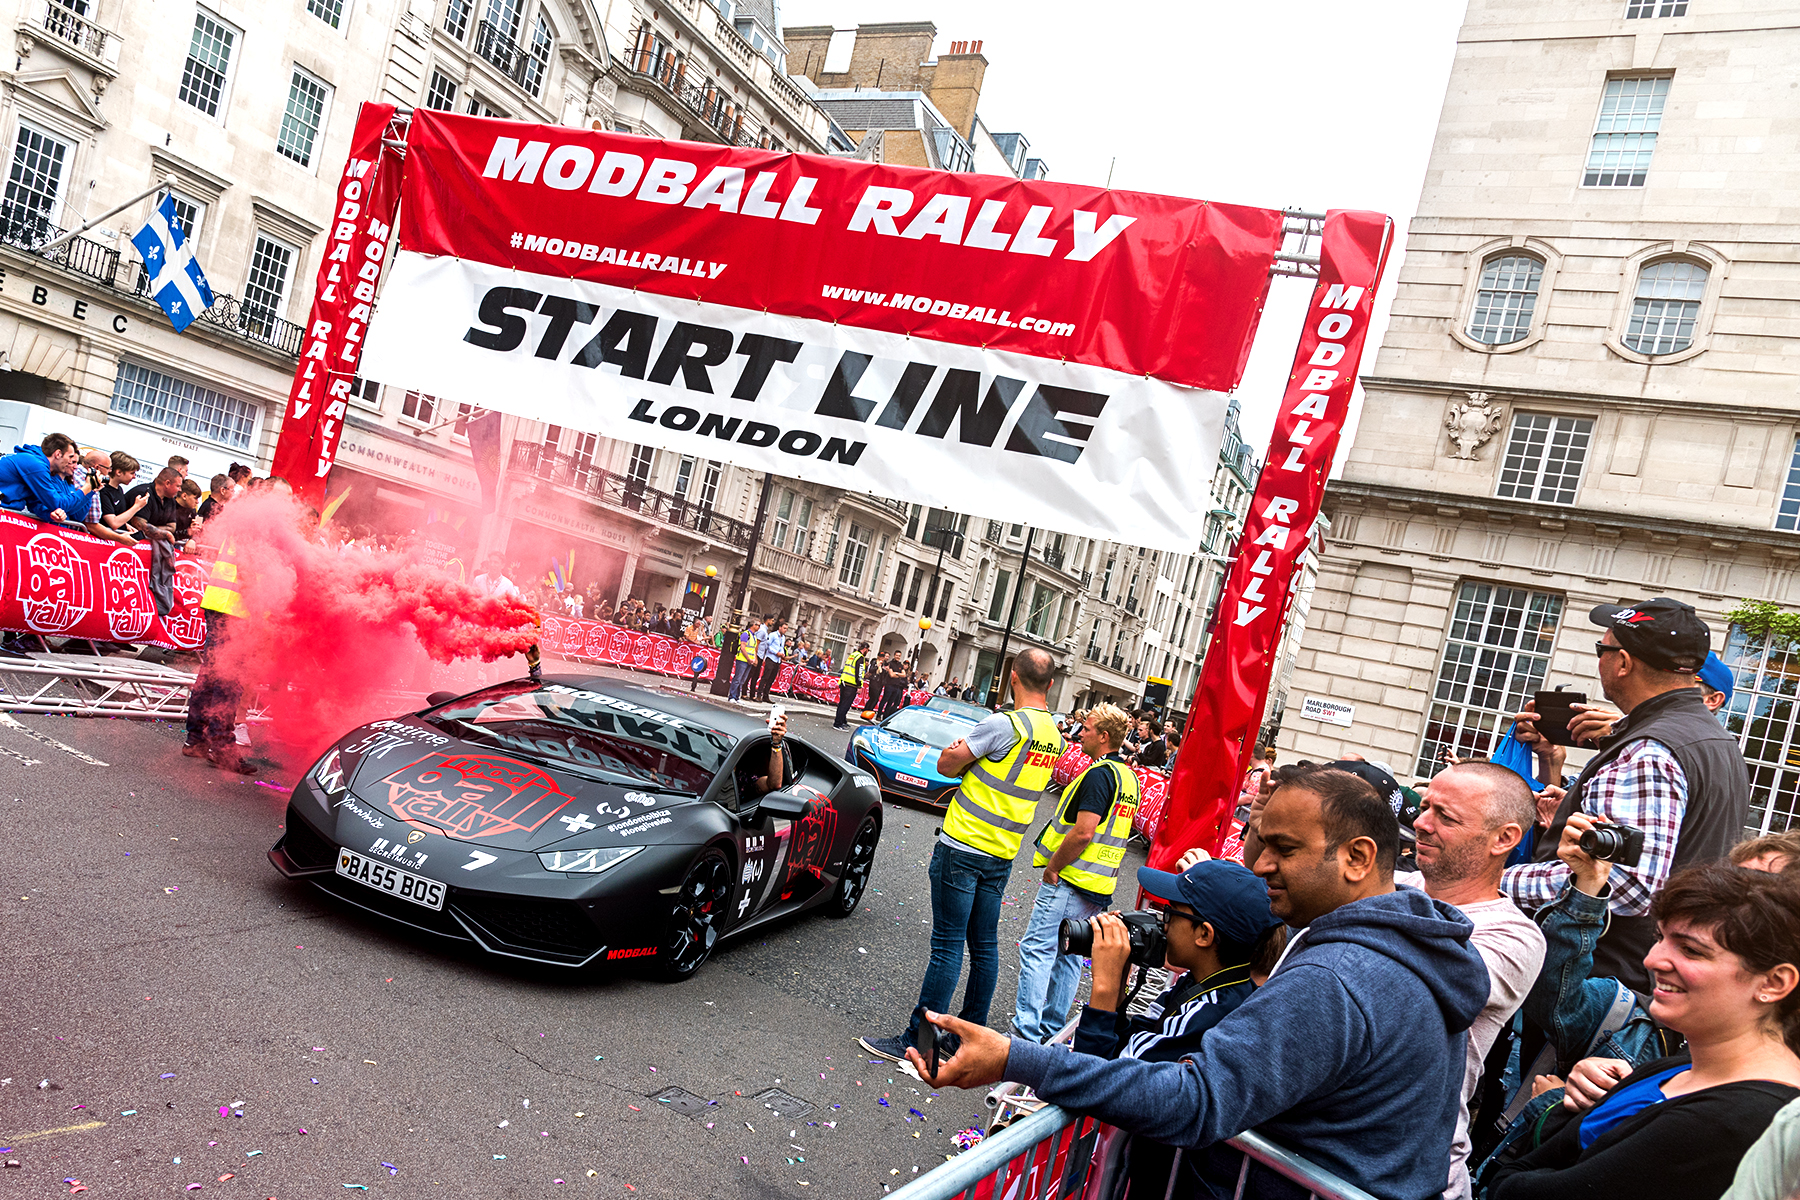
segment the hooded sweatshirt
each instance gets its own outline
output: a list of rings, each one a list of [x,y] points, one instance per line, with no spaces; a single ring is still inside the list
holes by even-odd
[[[1466,1031],[1487,1001],[1490,987],[1486,966],[1469,940],[1474,926],[1459,911],[1411,888],[1348,903],[1313,922],[1294,943],[1268,984],[1208,1032],[1201,1046],[1180,1062],[1109,1061],[1013,1038],[1005,1078],[1028,1085],[1047,1101],[1097,1117],[1128,1132],[1179,1146],[1202,1148],[1201,1174],[1221,1197],[1232,1195],[1242,1157],[1219,1143],[1251,1128],[1383,1200],[1429,1200],[1445,1190],[1463,1078]],[[1252,1168],[1245,1197],[1304,1197],[1307,1191],[1258,1166]]]
[[[46,455],[39,445],[21,445],[11,454],[0,458],[0,506],[15,509],[26,509],[42,520],[49,520],[53,511],[60,508],[70,520],[85,521],[89,505],[88,496],[71,482],[52,475]]]

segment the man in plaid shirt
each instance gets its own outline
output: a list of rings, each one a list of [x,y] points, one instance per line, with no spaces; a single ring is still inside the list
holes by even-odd
[[[1569,885],[1569,868],[1554,856],[1570,814],[1580,811],[1599,821],[1636,827],[1644,832],[1642,855],[1635,864],[1614,866],[1608,903],[1613,919],[1595,948],[1593,974],[1615,977],[1639,992],[1649,992],[1653,981],[1641,962],[1656,938],[1649,903],[1675,870],[1724,858],[1748,821],[1748,771],[1736,741],[1711,713],[1692,681],[1710,649],[1710,631],[1691,607],[1666,597],[1629,605],[1599,605],[1589,618],[1607,631],[1595,645],[1602,693],[1625,714],[1598,743],[1598,751],[1563,797],[1549,828],[1537,841],[1536,861],[1507,869],[1501,889],[1521,907],[1531,911],[1551,904]],[[1519,714],[1522,726],[1536,721],[1535,711]],[[1587,723],[1578,717],[1570,726],[1579,736]],[[1534,732],[1520,740],[1538,741]]]

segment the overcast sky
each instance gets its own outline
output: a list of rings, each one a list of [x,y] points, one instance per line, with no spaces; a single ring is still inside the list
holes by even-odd
[[[953,40],[980,40],[989,63],[979,109],[990,130],[1023,132],[1053,180],[1103,185],[1111,168],[1114,187],[1267,207],[1374,209],[1394,216],[1402,236],[1416,205],[1464,8],[1460,0],[1256,0],[1025,5],[994,0],[780,0],[783,24],[853,28],[859,23],[927,19],[938,25],[938,52]],[[1262,455],[1290,363],[1311,284],[1285,278],[1275,282],[1240,393],[1246,436]],[[1403,239],[1385,279],[1363,365],[1372,365],[1393,291]]]

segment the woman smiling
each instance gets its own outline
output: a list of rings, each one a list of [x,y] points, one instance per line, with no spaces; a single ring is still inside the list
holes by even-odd
[[[1649,1011],[1659,1022],[1687,1037],[1688,1053],[1647,1063],[1626,1076],[1588,1108],[1573,1078],[1558,1127],[1536,1149],[1493,1170],[1487,1192],[1489,1200],[1546,1200],[1585,1195],[1656,1197],[1660,1200],[1717,1200],[1730,1184],[1739,1160],[1780,1108],[1800,1095],[1800,956],[1800,886],[1785,877],[1720,864],[1683,871],[1652,903],[1660,938],[1643,960],[1655,983]],[[1589,1060],[1587,1079],[1605,1078],[1607,1060]]]

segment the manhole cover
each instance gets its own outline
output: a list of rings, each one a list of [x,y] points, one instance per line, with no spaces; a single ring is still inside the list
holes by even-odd
[[[813,1105],[801,1098],[778,1088],[770,1088],[756,1094],[753,1098],[763,1103],[764,1107],[772,1110],[785,1117],[796,1118],[804,1116],[813,1110]]]
[[[671,1087],[651,1097],[685,1116],[695,1116],[704,1111],[710,1103],[704,1098],[679,1087]]]

